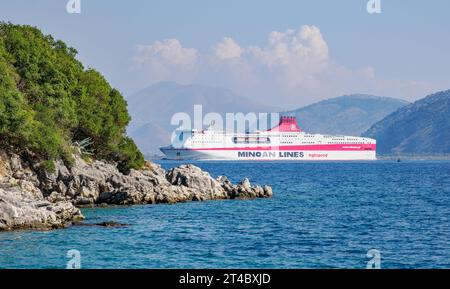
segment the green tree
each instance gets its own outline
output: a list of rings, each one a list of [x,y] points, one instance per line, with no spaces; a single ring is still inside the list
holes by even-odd
[[[16,25],[0,22],[0,135],[3,145],[13,146],[19,151],[30,152],[47,163],[59,158],[70,162],[72,153],[72,144],[88,138],[92,140],[90,150],[94,152],[93,157],[117,161],[121,170],[127,172],[133,168],[141,168],[144,162],[142,155],[132,140],[126,136],[126,127],[130,121],[126,102],[118,90],[112,88],[103,76],[93,69],[84,69],[83,65],[76,58],[77,51],[49,35],[44,35],[36,27]]]

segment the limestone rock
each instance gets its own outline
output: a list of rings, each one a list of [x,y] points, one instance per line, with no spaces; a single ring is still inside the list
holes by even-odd
[[[47,229],[64,227],[72,222],[84,218],[76,207],[85,207],[100,206],[112,204],[121,205],[170,203],[224,199],[242,199],[263,198],[272,197],[272,189],[267,186],[252,186],[248,179],[244,179],[236,185],[223,176],[213,179],[210,174],[193,165],[181,165],[166,172],[160,165],[147,163],[143,170],[131,170],[129,174],[125,175],[119,172],[115,164],[102,161],[87,162],[78,156],[74,156],[75,160],[73,166],[69,168],[61,161],[55,162],[55,171],[50,173],[41,170],[38,165],[29,164],[21,160],[19,156],[0,152],[0,230],[32,228]]]
[[[59,202],[55,204],[43,199],[36,197],[29,193],[18,188],[13,188],[8,190],[0,189],[0,231],[5,230],[30,229],[48,229],[61,228],[69,225],[74,221],[78,221],[84,219],[79,209],[73,206],[72,202]]]

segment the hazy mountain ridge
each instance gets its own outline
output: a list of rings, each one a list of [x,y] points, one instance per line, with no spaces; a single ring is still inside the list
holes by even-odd
[[[194,105],[199,104],[203,105],[203,116],[209,112],[215,112],[220,114],[242,112],[242,113],[255,112],[274,112],[280,110],[279,108],[264,105],[257,102],[234,93],[231,90],[219,87],[212,87],[200,85],[184,85],[173,82],[161,82],[150,86],[132,95],[127,98],[129,110],[132,117],[132,123],[128,129],[129,135],[134,138],[136,142],[142,151],[147,154],[159,153],[159,147],[170,143],[170,136],[175,127],[170,125],[171,118],[175,113],[182,112],[188,113],[192,118],[193,114]]]
[[[346,95],[321,101],[286,113],[296,115],[300,126],[304,131],[312,133],[351,135],[359,136],[374,124],[399,108],[408,104],[408,102],[399,99],[362,94],[355,94],[351,95]]]
[[[377,139],[377,149],[380,154],[399,154],[403,153],[410,154],[429,154],[450,153],[450,90],[446,90],[430,95],[396,111],[374,125],[366,132],[362,135]]]

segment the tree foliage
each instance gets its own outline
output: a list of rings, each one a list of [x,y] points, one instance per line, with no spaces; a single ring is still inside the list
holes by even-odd
[[[54,40],[52,36],[44,35],[37,28],[0,22],[0,132],[1,144],[12,146],[20,151],[26,151],[47,162],[60,158],[70,163],[73,151],[72,144],[87,138],[91,139],[91,150],[96,158],[118,161],[120,170],[127,171],[132,168],[140,168],[144,163],[143,157],[132,140],[127,137],[125,129],[130,121],[126,102],[118,90],[112,88],[102,75],[93,69],[86,69],[76,58],[77,51],[59,40]]]

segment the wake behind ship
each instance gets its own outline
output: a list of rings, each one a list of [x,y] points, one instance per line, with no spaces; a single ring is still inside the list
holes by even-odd
[[[301,130],[295,117],[282,116],[277,126],[265,131],[258,131],[247,133],[229,133],[221,131],[208,130],[178,130],[171,145],[159,149],[165,154],[167,159],[204,160],[302,160],[308,161],[325,160],[343,161],[352,160],[376,160],[376,140],[368,138],[349,136],[338,136],[306,133]]]

